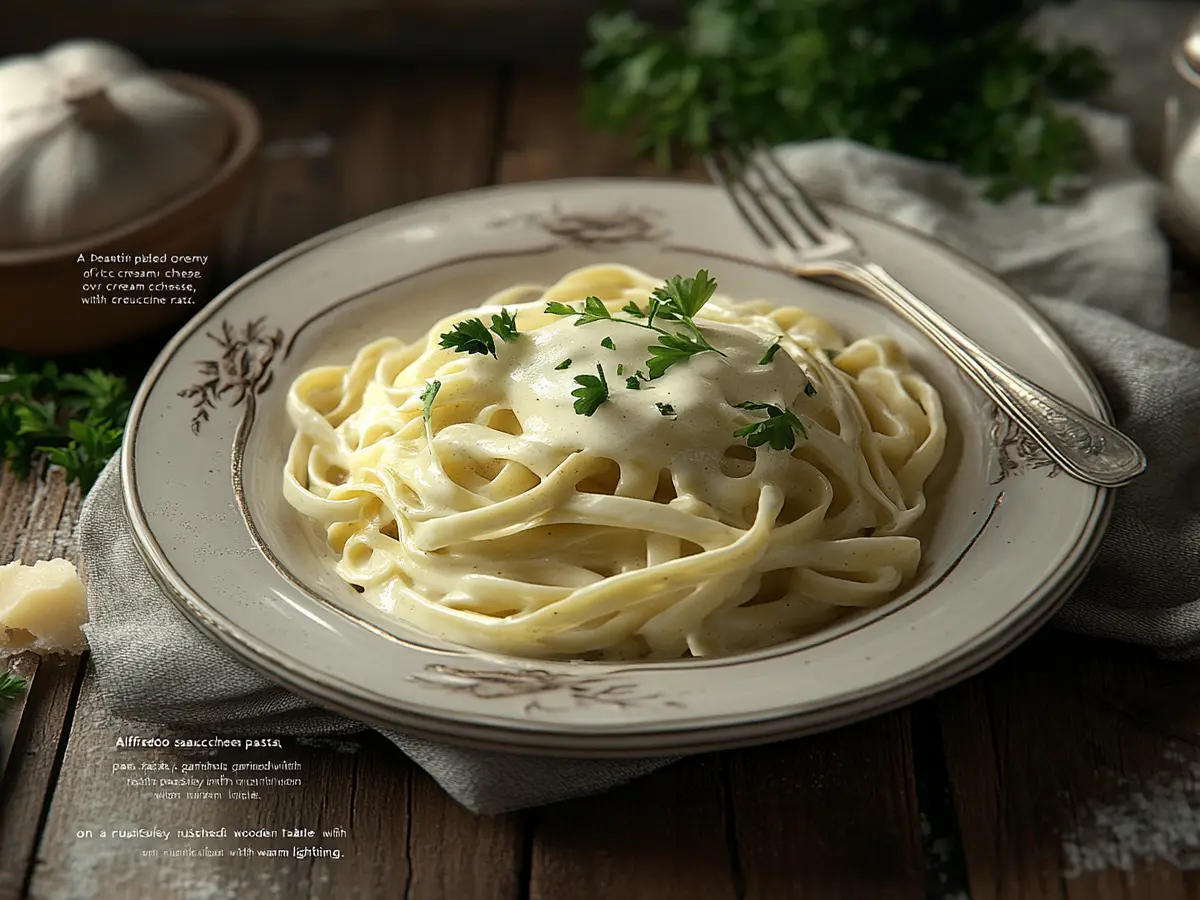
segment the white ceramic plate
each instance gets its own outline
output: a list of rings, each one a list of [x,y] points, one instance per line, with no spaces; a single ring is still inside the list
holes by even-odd
[[[254,270],[202,310],[167,346],[136,397],[124,444],[125,507],[151,569],[179,608],[212,637],[292,690],[359,719],[440,739],[521,752],[603,756],[668,754],[781,738],[852,721],[931,693],[987,665],[1045,622],[1091,561],[1107,518],[1111,493],[1080,484],[1059,472],[991,408],[940,353],[881,306],[777,273],[716,188],[643,180],[586,180],[533,184],[468,192],[391,210],[315,238]],[[728,295],[806,306],[852,336],[891,332],[942,392],[955,428],[935,486],[923,566],[915,584],[891,604],[805,639],[744,656],[638,664],[539,662],[483,654],[431,640],[386,618],[337,577],[321,535],[282,499],[280,473],[291,433],[283,402],[291,379],[313,364],[348,361],[357,347],[386,333],[414,339],[438,319],[517,281],[549,283],[572,267],[617,260],[665,277],[708,267]],[[922,237],[851,210],[834,209],[834,214],[900,281],[1018,370],[1099,417],[1108,417],[1105,401],[1086,369],[1032,309],[993,277]]]

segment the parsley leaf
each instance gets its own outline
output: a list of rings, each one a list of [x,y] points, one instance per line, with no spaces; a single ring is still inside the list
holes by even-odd
[[[713,347],[693,321],[693,317],[713,295],[718,284],[702,269],[694,277],[686,278],[676,275],[651,293],[646,313],[632,300],[621,309],[633,316],[646,318],[645,323],[628,319],[615,318],[602,301],[593,295],[585,298],[582,311],[556,301],[548,303],[545,310],[548,314],[577,317],[576,326],[602,321],[620,322],[659,333],[658,344],[648,348],[652,357],[646,361],[651,378],[659,377],[674,363],[703,351],[712,351],[724,356],[723,352]],[[673,332],[654,325],[655,317],[665,320],[680,322],[690,334]],[[615,343],[607,335],[600,344],[607,349],[616,350]]]
[[[20,435],[51,436],[58,432],[57,420],[58,414],[57,406],[54,400],[40,401],[30,400],[24,405],[16,408],[15,413],[18,423],[17,433]]]
[[[69,373],[62,375],[59,384],[59,391],[62,396],[61,408],[73,416],[86,411],[98,419],[121,421],[127,415],[129,404],[129,392],[125,378],[95,369],[89,369],[79,373]]]
[[[691,336],[660,330],[659,345],[648,348],[652,358],[647,361],[651,378],[659,377],[672,365],[699,352],[710,350],[724,356],[723,352],[711,346],[692,319],[715,293],[717,283],[709,277],[706,270],[699,270],[693,279],[675,275],[662,286],[652,291],[648,313],[648,324],[652,324],[654,317],[681,320]]]
[[[685,319],[692,319],[715,293],[717,283],[708,276],[707,270],[699,270],[695,277],[684,278],[678,275],[669,279],[663,287],[654,289],[651,296],[658,300],[671,311]]]
[[[0,672],[0,700],[7,700],[14,699],[26,691],[28,684],[25,679],[8,672]]]
[[[647,310],[647,327],[652,326],[655,318],[662,310],[662,301],[652,296],[648,303]]]
[[[818,393],[815,387],[810,380],[805,386],[804,393],[808,396],[814,396]]]
[[[574,381],[581,386],[572,392],[572,396],[577,398],[574,404],[574,411],[578,414],[590,417],[600,406],[609,399],[609,391],[607,382],[601,365],[597,364],[598,377],[591,375],[576,376]]]
[[[631,376],[626,379],[626,388],[630,390],[641,390],[641,385],[640,380],[635,376]]]
[[[44,362],[39,367],[25,357],[12,356],[0,361],[0,460],[6,460],[17,477],[28,477],[36,453],[46,453],[50,463],[64,469],[68,482],[77,480],[84,491],[88,490],[106,463],[119,448],[130,403],[129,391],[124,378],[95,369],[63,374],[54,362]]]
[[[545,309],[545,313],[561,316],[579,316],[574,325],[580,326],[603,320],[614,320],[611,313],[600,299],[594,296],[585,298],[582,310],[577,310],[567,305],[557,301],[549,302]]]
[[[506,343],[515,343],[521,333],[517,330],[515,316],[506,309],[502,308],[499,315],[493,315],[491,319],[491,330]]]
[[[736,404],[731,404],[736,408],[748,410],[762,410],[779,409],[770,404],[758,403],[748,401],[744,401]]]
[[[679,321],[679,316],[675,313],[665,304],[663,300],[655,296],[651,296],[647,308],[647,327],[652,326],[655,318],[670,321]]]
[[[565,359],[555,367],[554,366],[555,370],[565,370],[569,368],[572,363],[572,359],[568,358]]]
[[[661,377],[671,366],[690,358],[698,353],[713,349],[706,341],[702,343],[689,335],[668,333],[660,336],[658,344],[648,347],[650,358],[646,361],[650,379]]]
[[[479,318],[472,318],[455,324],[451,332],[440,334],[440,347],[470,354],[490,354],[496,356],[495,343],[491,333]]]
[[[68,481],[78,480],[82,486],[89,486],[94,483],[110,457],[120,445],[122,429],[105,420],[93,421],[71,419],[65,424],[72,442],[66,446],[38,446],[37,450],[46,453],[50,462],[63,468]]]
[[[733,436],[746,438],[748,446],[752,448],[767,444],[776,450],[793,449],[796,434],[806,438],[806,431],[802,423],[791,410],[783,409],[773,405],[746,401],[733,406],[748,410],[767,410],[768,418],[762,421],[745,426],[736,430]]]
[[[583,310],[577,310],[556,301],[548,303],[545,311],[549,314],[578,317],[575,326],[583,325],[598,321],[618,322],[657,332],[658,343],[647,348],[651,357],[646,362],[650,379],[660,377],[673,365],[700,352],[711,351],[725,357],[723,352],[712,346],[692,319],[715,293],[717,282],[709,277],[707,270],[701,270],[693,277],[674,276],[651,293],[646,311],[630,300],[621,310],[646,319],[645,323],[627,319],[615,318],[602,301],[593,296],[585,297]],[[655,318],[681,323],[686,332],[670,331],[654,325]],[[601,342],[601,346],[611,350],[617,349],[611,337],[607,336]],[[630,381],[626,386],[635,389]]]
[[[759,365],[766,365],[770,363],[781,347],[780,339],[776,339],[767,349],[759,362]]]
[[[436,397],[442,385],[440,381],[435,379],[428,382],[418,397],[423,401],[423,416],[427,421],[431,420],[432,408]]]
[[[612,319],[612,315],[600,299],[594,296],[590,296],[584,299],[584,308],[575,324],[579,326],[606,319]]]
[[[663,417],[672,417],[676,415],[673,405],[667,403],[657,402],[655,404]]]

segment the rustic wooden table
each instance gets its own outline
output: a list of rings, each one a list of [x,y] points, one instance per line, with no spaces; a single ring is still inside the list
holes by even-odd
[[[1138,650],[1046,631],[981,676],[909,708],[825,735],[760,748],[691,758],[604,795],[517,814],[477,819],[445,796],[430,778],[378,735],[288,744],[306,774],[303,791],[268,793],[259,802],[163,806],[136,790],[114,791],[108,773],[116,737],[136,730],[107,714],[85,661],[43,665],[32,690],[21,736],[0,792],[0,899],[103,900],[312,897],[474,900],[708,900],[814,898],[1200,898],[1200,726],[1200,666],[1156,662]],[[223,259],[225,281],[309,236],[374,211],[423,197],[499,182],[640,171],[617,142],[592,135],[578,122],[578,78],[570,70],[405,67],[375,63],[230,64],[197,66],[244,89],[262,109],[268,142],[260,175],[242,214],[231,225]],[[79,840],[78,829],[157,825],[204,827],[348,827],[344,859],[141,859],[119,844]],[[80,494],[43,466],[25,483],[5,474],[0,484],[0,560],[74,556]],[[165,335],[108,358],[135,375],[149,363]],[[171,760],[170,750],[144,757]]]

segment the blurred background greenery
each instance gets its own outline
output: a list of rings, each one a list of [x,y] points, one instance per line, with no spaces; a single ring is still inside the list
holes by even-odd
[[[0,53],[38,49],[65,37],[86,36],[111,40],[158,61],[212,53],[358,55],[414,60],[585,60],[588,73],[586,114],[596,128],[635,133],[638,147],[670,168],[706,146],[716,122],[732,137],[776,141],[843,137],[914,156],[945,161],[987,178],[996,198],[1031,186],[1043,200],[1055,197],[1063,179],[1087,165],[1087,149],[1075,121],[1056,107],[1057,101],[1089,98],[1105,84],[1105,67],[1090,49],[1076,40],[1031,40],[1025,24],[1049,4],[1043,0],[641,0],[623,4],[593,0],[197,0],[185,4],[170,0],[7,0]]]

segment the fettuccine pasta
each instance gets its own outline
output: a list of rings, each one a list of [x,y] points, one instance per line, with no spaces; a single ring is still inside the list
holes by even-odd
[[[947,428],[940,397],[888,336],[858,339],[848,346],[829,324],[797,308],[713,297],[695,315],[696,333],[668,310],[647,325],[646,313],[662,280],[625,266],[605,263],[573,271],[548,288],[521,285],[499,292],[480,307],[445,318],[414,344],[386,337],[364,346],[349,365],[312,368],[294,380],[287,408],[295,429],[283,476],[284,495],[293,507],[324,530],[341,576],[387,613],[437,637],[484,650],[542,658],[638,659],[728,654],[782,642],[889,599],[916,573],[922,544],[908,533],[926,508],[925,483],[943,455]],[[664,331],[693,341],[657,378],[647,372],[656,340]],[[608,316],[579,314],[587,297],[598,298]],[[502,310],[513,326],[484,329]]]

